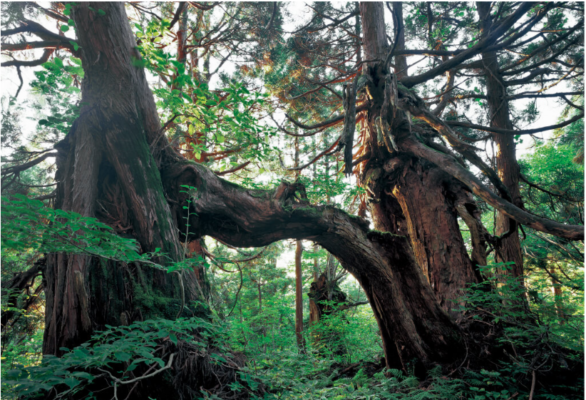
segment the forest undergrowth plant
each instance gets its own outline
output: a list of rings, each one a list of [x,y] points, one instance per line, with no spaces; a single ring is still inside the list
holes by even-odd
[[[561,319],[544,321],[544,310],[541,304],[533,299],[535,294],[508,272],[512,267],[512,263],[495,263],[479,268],[485,280],[477,284],[471,285],[463,299],[463,315],[458,324],[467,332],[466,341],[483,349],[484,354],[468,356],[491,359],[497,351],[501,353],[497,371],[475,371],[466,369],[466,359],[458,368],[465,378],[472,379],[478,391],[487,391],[491,385],[505,387],[511,392],[525,389],[532,395],[540,392],[544,396],[554,396],[552,392],[564,395],[580,393],[583,388],[583,381],[578,376],[579,387],[565,385],[566,379],[577,378],[569,376],[584,369],[575,367],[583,364],[582,354],[575,350],[578,343],[583,343],[583,335],[570,328],[564,329]],[[494,361],[488,361],[486,368],[494,367]],[[477,387],[480,381],[484,381],[484,385]],[[552,381],[552,375],[557,375],[556,379]],[[558,373],[552,374],[552,370]]]
[[[128,326],[110,327],[94,335],[90,341],[73,349],[61,349],[66,352],[62,357],[46,356],[39,365],[26,367],[17,365],[7,373],[3,383],[3,395],[18,398],[33,398],[41,394],[50,395],[54,398],[95,398],[94,387],[109,387],[115,398],[123,392],[126,397],[143,379],[151,379],[167,370],[167,376],[159,376],[161,386],[174,384],[185,388],[183,395],[187,398],[198,393],[197,389],[189,389],[185,382],[199,378],[205,383],[208,390],[215,389],[220,393],[236,380],[238,372],[243,365],[241,357],[228,357],[230,350],[221,344],[226,333],[221,326],[214,325],[200,318],[195,317],[188,319],[180,318],[174,321],[166,320],[149,320],[142,322],[135,322]],[[241,384],[241,389],[248,387]]]
[[[165,384],[171,390],[179,389],[179,394],[185,398],[201,395],[200,390],[204,386],[213,394],[233,392],[229,385],[240,379],[239,372],[244,364],[242,356],[233,352],[225,345],[228,341],[222,328],[198,317],[188,319],[177,317],[174,321],[162,319],[141,321],[116,327],[106,325],[106,329],[93,335],[91,340],[73,349],[61,348],[64,353],[63,357],[44,355],[41,363],[38,359],[39,349],[34,355],[15,357],[14,353],[22,350],[23,346],[11,346],[7,352],[3,349],[3,364],[10,363],[10,370],[3,374],[3,395],[15,398],[33,398],[39,395],[46,395],[55,398],[96,398],[92,392],[92,385],[99,379],[103,380],[99,385],[111,389],[115,399],[123,393],[128,396],[145,379],[161,379],[162,394]],[[140,254],[135,241],[118,235],[109,226],[91,218],[82,217],[75,213],[47,208],[40,201],[32,200],[23,195],[2,198],[2,242],[3,256],[23,252],[32,252],[37,254],[63,252],[90,255],[104,259],[143,264],[172,273],[178,273],[202,264],[201,256],[183,259],[179,261],[162,265],[157,261],[166,259],[160,251]],[[168,376],[157,376],[168,369]],[[3,302],[3,312],[9,311]],[[250,395],[243,393],[244,399]]]

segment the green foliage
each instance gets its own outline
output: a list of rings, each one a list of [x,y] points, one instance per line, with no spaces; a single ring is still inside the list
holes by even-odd
[[[545,237],[528,229],[523,244],[525,255],[525,289],[502,273],[505,265],[492,265],[483,269],[489,281],[473,287],[467,298],[469,318],[502,328],[501,346],[518,354],[495,371],[469,371],[459,380],[436,368],[425,381],[398,370],[384,370],[376,363],[383,354],[377,324],[370,307],[366,305],[324,315],[319,323],[309,327],[307,313],[304,324],[307,347],[302,354],[296,346],[294,326],[294,286],[290,265],[282,266],[288,249],[280,243],[267,247],[259,256],[217,244],[205,250],[214,257],[211,266],[200,257],[171,261],[158,251],[141,255],[135,241],[120,237],[98,220],[51,208],[21,195],[2,199],[2,281],[27,268],[43,253],[87,254],[109,260],[150,265],[182,276],[195,265],[208,267],[211,287],[210,303],[215,321],[221,321],[221,328],[198,319],[152,320],[105,330],[59,359],[52,357],[40,361],[40,346],[43,327],[42,294],[38,295],[39,309],[24,312],[18,307],[8,307],[3,293],[2,311],[16,311],[21,319],[2,335],[3,391],[8,396],[29,396],[54,387],[63,396],[81,393],[102,375],[126,381],[132,372],[166,365],[159,346],[188,341],[202,351],[215,341],[245,353],[249,367],[239,372],[240,381],[231,383],[232,391],[258,390],[260,381],[269,389],[264,398],[317,399],[521,399],[529,397],[524,383],[532,369],[553,366],[554,358],[546,360],[549,347],[569,349],[583,355],[583,251],[560,239]],[[360,34],[358,17],[347,18],[357,4],[314,3],[315,14],[306,28],[291,36],[281,35],[284,8],[277,9],[271,35],[267,35],[271,3],[224,3],[233,18],[219,22],[230,29],[216,33],[211,14],[191,6],[189,24],[197,24],[188,40],[194,57],[185,64],[174,52],[177,36],[168,29],[175,10],[169,3],[156,6],[161,19],[139,13],[134,28],[141,57],[132,57],[132,66],[145,69],[160,80],[154,87],[158,110],[172,146],[191,158],[221,173],[250,160],[251,168],[229,178],[251,189],[276,187],[283,177],[305,184],[310,203],[342,206],[354,214],[367,198],[365,188],[344,179],[336,154],[327,155],[299,173],[287,169],[294,159],[300,166],[332,146],[339,134],[337,127],[327,128],[317,136],[295,138],[298,159],[286,150],[293,145],[272,126],[261,123],[261,115],[285,111],[308,124],[325,120],[338,113],[341,81],[297,99],[290,99],[316,88],[315,82],[325,82],[350,73],[356,66],[350,52]],[[521,160],[521,171],[528,180],[551,193],[520,183],[526,207],[535,214],[570,223],[583,223],[583,119],[556,132],[556,141],[536,144],[534,154]],[[37,72],[31,85],[38,98],[38,130],[32,139],[32,147],[58,142],[70,129],[80,110],[80,83],[85,75],[79,59],[58,53]],[[427,42],[425,47],[439,49],[473,47],[482,35],[473,3],[403,3],[407,43]],[[568,11],[556,10],[535,27],[542,32],[515,53],[499,54],[499,63],[505,66],[516,60],[512,54],[527,54],[554,40],[568,27]],[[13,108],[2,114],[2,141],[24,150],[22,133],[16,121],[24,116]],[[477,114],[477,123],[488,124],[485,99],[473,98],[444,116],[447,121]],[[211,82],[210,57],[222,65],[224,48],[232,48],[239,53],[235,72],[220,76],[220,83]],[[470,76],[453,87],[454,96],[486,96],[484,76]],[[3,25],[36,15],[39,11],[23,3],[2,3]],[[535,101],[517,110],[511,104],[511,118],[515,126],[534,122],[540,113]],[[147,308],[171,308],[170,301],[138,289],[133,300]],[[19,174],[20,183],[32,185],[53,181],[51,175],[37,167]],[[443,75],[412,90],[433,99],[443,93]],[[303,277],[311,276],[314,258],[321,265],[327,258],[326,250],[304,251]],[[340,279],[342,289],[352,299],[366,298],[354,280]],[[568,40],[552,44],[547,50],[516,64],[524,67],[565,46]],[[413,76],[438,63],[440,58],[428,57],[409,71]],[[492,17],[507,17],[514,5],[505,3],[492,8]],[[565,55],[568,64],[584,59],[582,49]],[[484,207],[483,221],[491,228],[494,220],[491,208]],[[188,200],[185,237],[187,243],[192,213]],[[334,18],[341,22],[341,29],[321,29]],[[71,33],[75,26],[71,18],[58,29]],[[458,130],[475,139],[485,134],[468,129]],[[73,3],[64,3],[63,15],[70,16]],[[578,110],[567,108],[563,120],[578,114]],[[97,19],[105,15],[104,10],[89,8]],[[10,164],[29,160],[16,154]],[[571,101],[583,106],[583,96],[574,96]],[[539,398],[562,398],[540,391]],[[571,82],[581,91],[580,75]],[[192,188],[185,187],[190,199],[197,195]],[[218,363],[227,363],[221,354],[213,356]],[[538,4],[528,15],[533,15],[544,5]],[[515,87],[507,88],[509,95],[518,93]],[[27,294],[20,296],[17,306],[27,299]],[[304,292],[308,292],[309,280],[304,279]],[[547,65],[559,73],[560,65]],[[76,52],[80,44],[70,41]],[[271,104],[276,99],[287,106]],[[202,339],[194,341],[195,330]]]
[[[535,372],[557,370],[559,374],[568,369],[568,365],[582,360],[583,337],[583,327],[582,312],[579,318],[569,323],[568,315],[562,315],[557,308],[559,299],[539,297],[539,283],[532,282],[527,290],[528,281],[524,284],[510,273],[512,263],[496,263],[480,268],[486,281],[471,286],[463,300],[466,302],[464,324],[477,323],[492,326],[494,330],[498,331],[497,342],[509,358],[508,362],[502,361],[498,371],[480,371],[487,378],[493,377],[485,381],[485,391],[487,385],[497,385],[507,389],[509,394],[517,390],[518,384]],[[469,370],[467,376],[476,387],[481,376]],[[537,389],[545,396],[553,396],[548,392],[555,388]]]
[[[170,272],[186,269],[201,264],[202,259],[196,257],[175,261],[170,259],[158,249],[153,252],[139,254],[136,240],[122,237],[116,234],[111,227],[99,221],[95,218],[83,217],[77,213],[48,208],[41,201],[28,199],[25,195],[15,194],[10,198],[2,197],[2,226],[3,234],[1,238],[2,249],[15,252],[24,251],[31,251],[37,253],[50,253],[63,252],[71,254],[86,254],[110,260],[120,261],[126,263],[139,262]],[[152,260],[156,258],[162,258],[165,262],[165,267]]]
[[[81,91],[74,83],[80,83],[84,76],[84,72],[81,64],[81,60],[74,57],[64,60],[56,56],[53,61],[49,61],[43,64],[43,70],[35,71],[36,79],[30,83],[33,91],[42,96],[46,99],[48,107],[46,117],[39,119],[39,129],[58,131],[59,135],[64,135],[68,132],[79,113],[80,108],[78,103]]]
[[[164,320],[149,320],[142,322],[135,322],[128,326],[111,327],[107,325],[107,330],[94,334],[91,340],[73,349],[61,348],[65,353],[62,357],[44,356],[42,362],[37,365],[26,366],[15,364],[11,370],[6,373],[2,382],[3,396],[33,398],[54,389],[59,398],[70,396],[85,390],[88,398],[93,398],[91,391],[88,395],[86,388],[99,378],[110,378],[114,377],[123,382],[129,380],[131,372],[144,366],[154,366],[155,370],[165,368],[163,345],[166,340],[177,346],[178,341],[187,341],[205,353],[212,341],[216,347],[220,342],[223,334],[218,327],[198,318],[185,319],[181,318],[174,321]],[[225,359],[216,356],[216,363],[227,363]]]
[[[163,86],[156,87],[153,92],[157,99],[157,105],[163,115],[169,118],[175,117],[175,132],[170,134],[172,141],[186,152],[188,158],[199,160],[207,153],[220,154],[238,149],[235,155],[226,159],[220,163],[218,170],[222,171],[239,165],[238,159],[243,160],[254,159],[265,160],[273,151],[268,141],[277,133],[275,129],[264,124],[259,124],[257,113],[263,107],[268,96],[257,92],[252,93],[240,82],[233,80],[220,90],[211,90],[207,82],[198,80],[187,70],[185,65],[159,46],[169,39],[165,37],[168,21],[151,20],[144,27],[139,24],[134,25],[137,30],[137,37],[141,38],[138,48],[142,55],[142,60],[133,60],[136,67],[145,67],[153,73],[170,77]]]

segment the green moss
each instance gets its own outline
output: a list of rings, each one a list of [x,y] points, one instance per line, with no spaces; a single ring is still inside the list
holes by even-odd
[[[317,217],[321,217],[323,213],[323,210],[321,210],[317,207],[313,206],[306,206],[302,207],[298,207],[293,210],[297,212],[305,214],[309,216]]]
[[[390,232],[381,231],[377,230],[370,230],[367,234],[367,238],[370,239],[377,237],[377,238],[388,239],[401,238],[405,240],[406,236],[394,234]]]

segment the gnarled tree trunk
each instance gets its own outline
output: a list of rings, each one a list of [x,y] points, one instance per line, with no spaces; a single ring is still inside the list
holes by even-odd
[[[119,233],[135,238],[144,252],[159,249],[177,261],[181,253],[176,217],[171,213],[158,170],[164,155],[156,151],[162,134],[153,97],[148,87],[143,69],[135,66],[140,57],[129,26],[123,3],[86,3],[72,8],[72,17],[75,22],[85,75],[82,85],[82,109],[70,132],[57,147],[57,192],[56,207],[90,217],[97,217],[111,226]],[[182,303],[177,279],[165,272],[146,267],[104,261],[85,255],[52,254],[48,257],[46,271],[46,326],[43,348],[44,354],[61,354],[60,347],[73,347],[89,339],[93,330],[103,328],[104,324],[118,325],[136,319],[159,317],[174,318]],[[195,300],[199,295],[187,291],[186,300]],[[103,16],[91,10],[92,6],[105,12]],[[186,276],[185,280],[196,279],[193,272]]]
[[[362,184],[367,187],[371,197],[371,209],[374,225],[377,230],[403,235],[409,238],[417,264],[432,287],[442,307],[456,318],[460,303],[456,300],[462,297],[464,287],[477,281],[472,262],[469,257],[459,229],[454,201],[457,197],[456,191],[465,190],[454,179],[428,162],[391,149],[381,137],[389,133],[397,139],[411,135],[410,117],[385,100],[385,84],[396,77],[388,77],[389,72],[380,68],[383,63],[368,67],[367,72],[372,83],[367,89],[373,105],[368,112],[369,135],[367,142],[374,159],[368,162],[363,174]],[[386,37],[378,33],[385,28],[381,4],[362,3],[361,9],[364,32],[365,54],[367,60],[385,60],[389,51],[386,44]],[[398,75],[406,76],[404,57],[396,57]],[[402,26],[401,3],[395,3],[393,7],[398,26]],[[384,128],[378,129],[380,119],[386,119],[391,132],[384,132]],[[396,47],[402,48],[400,28]],[[376,46],[371,41],[381,41]]]

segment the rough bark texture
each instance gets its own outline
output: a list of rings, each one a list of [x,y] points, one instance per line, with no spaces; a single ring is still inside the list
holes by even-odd
[[[505,82],[500,73],[497,55],[496,51],[482,53],[482,62],[485,70],[489,112],[490,127],[510,130],[514,129],[510,119]],[[494,133],[493,138],[497,148],[496,159],[496,166],[499,177],[510,193],[512,203],[518,207],[523,208],[519,185],[519,178],[520,170],[516,157],[516,147],[514,135]],[[517,223],[501,212],[497,212],[496,235],[508,234],[501,242],[496,253],[496,262],[515,262],[512,270],[513,276],[523,280],[523,258],[518,230]],[[492,19],[490,15],[490,4],[479,2],[477,6],[482,26],[483,36],[488,35],[492,25]]]
[[[143,69],[133,66],[140,59],[122,3],[85,3],[73,8],[72,17],[76,25],[85,75],[82,85],[82,109],[70,132],[58,146],[56,179],[58,183],[55,207],[90,217],[97,217],[112,226],[118,233],[133,237],[138,241],[143,251],[154,251],[157,247],[176,260],[180,253],[178,231],[163,190],[158,167],[162,156],[151,150],[159,139],[160,125],[153,97],[148,87]],[[59,347],[73,347],[88,339],[93,330],[106,324],[119,325],[124,318],[171,317],[180,307],[177,281],[168,274],[148,267],[132,266],[97,260],[89,256],[56,254],[48,257],[46,273],[46,326],[43,350],[45,354],[60,354]],[[105,15],[101,16],[87,7],[104,10]],[[197,299],[197,294],[188,294],[188,299]]]
[[[457,310],[463,303],[458,301],[464,294],[463,289],[476,281],[472,263],[469,257],[459,228],[455,206],[453,188],[463,190],[463,188],[444,172],[425,162],[419,161],[405,166],[393,183],[392,192],[399,203],[406,219],[409,236],[417,262],[427,277],[442,307],[455,318],[458,314]]]
[[[372,66],[368,71],[371,79],[368,91],[373,104],[368,113],[368,126],[371,133],[367,142],[374,157],[367,163],[360,183],[368,189],[374,225],[377,230],[407,236],[410,240],[416,262],[435,292],[442,307],[455,316],[458,305],[453,301],[463,295],[462,290],[470,283],[476,282],[476,277],[459,229],[454,201],[456,197],[453,189],[462,190],[449,176],[429,163],[407,155],[398,153],[385,143],[385,136],[392,135],[397,142],[411,134],[410,116],[399,110],[383,96],[393,78],[389,76],[389,72]],[[380,25],[384,26],[384,18],[365,4],[360,6],[364,30],[365,55],[367,59],[385,59],[387,50],[386,38],[379,35]],[[401,4],[394,4],[393,9],[398,26],[402,26]],[[368,40],[382,40],[384,44],[376,45],[369,44]],[[397,64],[405,64],[404,57],[397,57]],[[377,125],[383,125],[382,132],[377,132]],[[406,77],[406,71],[402,70],[401,75]],[[377,122],[385,119],[385,124]],[[397,42],[401,42],[401,33]],[[398,43],[400,49],[404,43]]]

